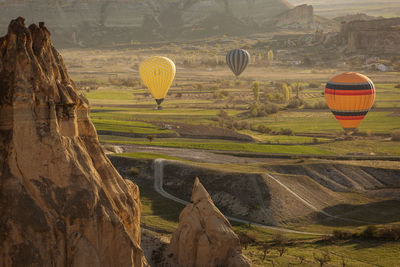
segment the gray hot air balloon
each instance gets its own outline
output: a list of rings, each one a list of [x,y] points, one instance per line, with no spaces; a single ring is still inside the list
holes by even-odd
[[[229,67],[232,71],[237,77],[244,71],[248,64],[250,60],[250,55],[246,50],[240,49],[235,49],[230,51],[229,51],[226,56],[226,62]]]

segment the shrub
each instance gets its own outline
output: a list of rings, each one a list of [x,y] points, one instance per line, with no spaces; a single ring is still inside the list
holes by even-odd
[[[147,135],[146,138],[151,142],[157,137],[154,135]]]
[[[338,230],[334,230],[333,233],[333,238],[337,240],[344,240],[351,239],[353,235],[351,232]]]
[[[379,231],[379,235],[381,239],[389,241],[400,241],[400,226],[392,226],[394,227],[380,229]]]
[[[270,102],[266,102],[266,103],[262,105],[257,103],[252,104],[250,107],[250,116],[253,117],[258,117],[265,116],[269,114],[273,114],[278,112],[279,110],[279,106],[275,104]]]
[[[303,105],[304,101],[300,98],[292,98],[289,102],[289,104],[285,107],[290,108],[297,108]]]
[[[265,110],[267,114],[274,114],[278,112],[279,110],[279,105],[275,104],[276,103],[269,102],[267,101],[264,106],[264,110]]]
[[[316,109],[327,109],[329,108],[327,103],[324,101],[320,101],[316,103],[315,102],[313,108]]]
[[[272,101],[283,102],[285,100],[285,96],[281,93],[269,93],[265,96],[268,101]]]
[[[398,85],[395,85],[395,88],[400,88],[400,84],[396,84]]]
[[[314,82],[309,82],[308,86],[310,87],[308,88],[319,88],[320,87],[320,83]]]
[[[267,127],[264,125],[260,125],[257,127],[257,131],[261,133],[270,133],[272,131],[271,128]]]
[[[182,93],[180,92],[179,91],[176,95],[177,98],[181,98],[182,97]]]
[[[361,233],[360,237],[364,239],[374,239],[378,238],[378,231],[376,226],[370,225]]]
[[[240,130],[245,130],[250,129],[250,124],[246,121],[241,121],[239,122],[234,122],[233,126],[237,129]]]
[[[132,167],[129,169],[129,173],[134,176],[139,174],[139,172],[138,168],[134,167]]]
[[[279,133],[282,135],[292,135],[294,134],[292,129],[288,128],[281,128]]]

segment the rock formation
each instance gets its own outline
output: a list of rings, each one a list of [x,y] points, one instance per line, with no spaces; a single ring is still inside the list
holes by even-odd
[[[350,53],[360,53],[380,55],[383,54],[400,54],[400,18],[393,18],[389,19],[384,19],[364,21],[353,21],[342,25],[341,31],[339,37],[342,44],[346,46],[346,51]]]
[[[87,100],[79,94],[70,78],[60,55],[52,45],[49,32],[42,23],[25,27],[23,17],[10,22],[7,35],[0,38],[0,217],[0,266],[146,266],[147,264],[140,246],[140,218],[141,206],[138,187],[133,183],[121,177],[104,154],[100,146],[95,129],[89,118]]]
[[[278,16],[278,19],[275,25],[279,28],[306,28],[308,29],[313,27],[314,25],[314,11],[313,6],[305,4],[303,5],[297,6],[285,12]]]
[[[172,237],[169,249],[177,263],[181,266],[189,267],[192,266],[200,267],[225,266],[251,266],[250,261],[242,254],[239,240],[237,236],[233,231],[229,222],[219,210],[215,206],[208,193],[196,177],[192,192],[191,202],[185,208],[180,215],[178,228],[174,233]]]

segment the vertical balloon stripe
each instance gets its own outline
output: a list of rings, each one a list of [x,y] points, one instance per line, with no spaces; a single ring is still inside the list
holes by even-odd
[[[229,67],[236,76],[238,76],[244,71],[248,64],[250,60],[250,55],[247,51],[240,49],[235,49],[230,51],[229,51],[226,56],[226,62]]]

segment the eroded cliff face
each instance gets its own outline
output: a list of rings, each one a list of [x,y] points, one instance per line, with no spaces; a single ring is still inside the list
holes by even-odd
[[[276,25],[279,28],[304,28],[309,29],[314,27],[314,11],[313,6],[304,4],[305,5],[300,5],[293,8],[279,15],[277,20]]]
[[[237,236],[233,231],[229,222],[224,216],[216,207],[211,199],[209,194],[200,182],[198,178],[196,178],[193,188],[191,200],[179,216],[179,225],[172,237],[170,245],[168,249],[179,266],[194,266],[198,267],[219,266],[246,267],[251,266],[251,262],[242,254],[239,240]]]
[[[364,21],[353,21],[342,25],[341,31],[339,37],[343,45],[346,45],[346,51],[350,53],[358,53],[375,54],[379,55],[384,54],[393,54],[397,55],[400,54],[400,18],[392,18],[390,19],[383,19]]]
[[[78,93],[68,73],[61,57],[51,43],[49,32],[43,24],[25,27],[23,17],[10,22],[7,35],[0,38],[0,235],[0,266],[146,266],[147,264],[140,246],[140,214],[141,206],[138,187],[133,183],[121,177],[104,154],[98,141],[95,129],[89,118],[87,100]]]

